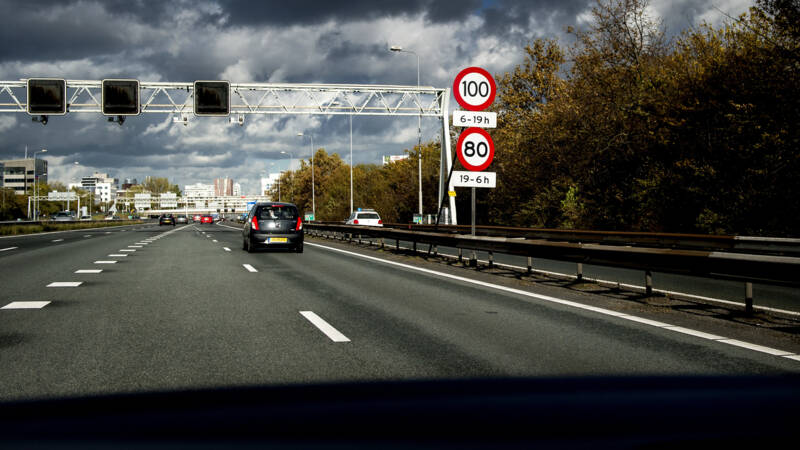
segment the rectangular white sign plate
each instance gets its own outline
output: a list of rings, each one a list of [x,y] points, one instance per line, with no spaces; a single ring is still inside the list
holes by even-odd
[[[469,111],[459,110],[455,110],[453,113],[453,126],[462,127],[496,128],[497,116],[496,112]]]
[[[484,172],[462,171],[453,171],[451,180],[451,184],[456,187],[496,188],[496,172]]]

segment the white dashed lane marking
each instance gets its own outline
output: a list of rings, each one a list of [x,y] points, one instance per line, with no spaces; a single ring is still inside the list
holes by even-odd
[[[53,282],[49,284],[48,283],[47,287],[76,287],[80,286],[83,282]]]
[[[49,301],[16,301],[18,302],[13,302],[6,305],[1,308],[0,309],[39,309],[45,306],[51,302]]]
[[[141,248],[144,246],[140,245],[129,245],[128,248],[134,248],[136,249]]]
[[[136,250],[134,249],[121,249],[118,251],[123,252],[136,252]]]
[[[350,339],[348,338],[312,311],[300,311],[300,314],[315,326],[334,342],[350,342]]]
[[[102,271],[102,269],[82,269],[74,272],[74,273],[79,274],[94,274],[101,273]]]
[[[110,254],[107,256],[112,257],[125,257],[128,255],[124,254]]]
[[[254,267],[249,264],[243,264],[243,267],[250,272],[258,272]]]
[[[117,261],[111,260],[97,260],[99,261],[94,261],[94,264],[113,264],[117,263]]]
[[[232,251],[231,250],[231,249],[227,247],[223,247],[224,250],[228,252]]]
[[[0,249],[0,252],[13,250],[19,248],[17,247],[10,247],[6,248]]]
[[[50,241],[54,243],[58,242],[61,242],[65,239],[56,239],[54,240]]]

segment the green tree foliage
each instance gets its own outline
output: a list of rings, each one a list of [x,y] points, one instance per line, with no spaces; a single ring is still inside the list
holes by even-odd
[[[372,208],[379,212],[384,222],[410,222],[418,207],[418,156],[421,150],[417,146],[409,153],[409,158],[382,166],[367,164],[361,164],[353,167],[353,208]],[[314,180],[316,184],[316,219],[324,221],[343,221],[350,215],[350,166],[343,161],[338,154],[329,154],[323,149],[318,149],[314,156]],[[312,208],[311,165],[310,159],[301,161],[300,170],[284,172],[269,194],[274,199],[278,200],[280,187],[280,200],[295,203],[301,211],[311,212]],[[434,214],[437,208],[440,147],[438,141],[422,145],[423,177],[423,205],[425,213]]]
[[[498,128],[492,132],[498,150],[492,168],[498,172],[498,188],[484,197],[484,209],[491,212],[485,220],[501,224],[631,230],[787,235],[797,234],[800,217],[799,132],[800,8],[797,1],[763,0],[747,14],[731,20],[718,29],[706,24],[685,31],[673,42],[666,41],[661,25],[646,15],[646,2],[639,0],[600,1],[594,9],[592,25],[584,30],[570,30],[576,38],[576,44],[565,52],[553,41],[538,40],[526,48],[526,60],[512,72],[497,76],[499,94],[494,106],[498,114]]]
[[[181,195],[180,189],[176,184],[171,184],[167,178],[161,177],[147,177],[142,185],[143,192],[149,192],[153,194],[172,193],[179,195]]]

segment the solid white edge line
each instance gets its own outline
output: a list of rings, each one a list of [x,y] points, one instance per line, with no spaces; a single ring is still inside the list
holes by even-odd
[[[84,282],[52,282],[45,287],[78,287]]]
[[[258,272],[254,267],[249,264],[243,264],[243,267],[250,272]]]
[[[77,270],[73,273],[80,274],[92,274],[101,273],[102,271],[102,269],[79,269],[81,270]]]
[[[334,342],[350,342],[350,339],[348,338],[327,322],[312,311],[300,311],[300,314],[304,317],[321,331]]]
[[[318,244],[306,242],[306,244],[316,247],[390,265],[401,267],[411,270],[476,285],[533,298],[549,302],[573,307],[594,312],[667,330],[737,346],[751,350],[772,355],[787,357],[794,355],[790,352],[723,337],[665,323],[650,320],[602,308],[562,299],[472,279],[396,262]]]
[[[17,302],[12,302],[0,308],[1,309],[40,309],[52,302],[49,301],[15,301]]]
[[[13,250],[19,248],[17,247],[10,247],[1,249],[0,248],[0,252],[4,251],[8,251]]]

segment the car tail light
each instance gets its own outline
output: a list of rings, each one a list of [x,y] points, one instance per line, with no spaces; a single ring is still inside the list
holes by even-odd
[[[297,231],[302,230],[302,220],[299,216],[297,219],[296,228]]]
[[[358,219],[354,219],[353,224],[359,224],[359,223]]]
[[[380,225],[381,223],[382,225],[382,221],[380,218],[377,223]]]
[[[257,218],[256,216],[253,216],[251,223],[252,223],[252,229],[257,230],[259,230]]]

